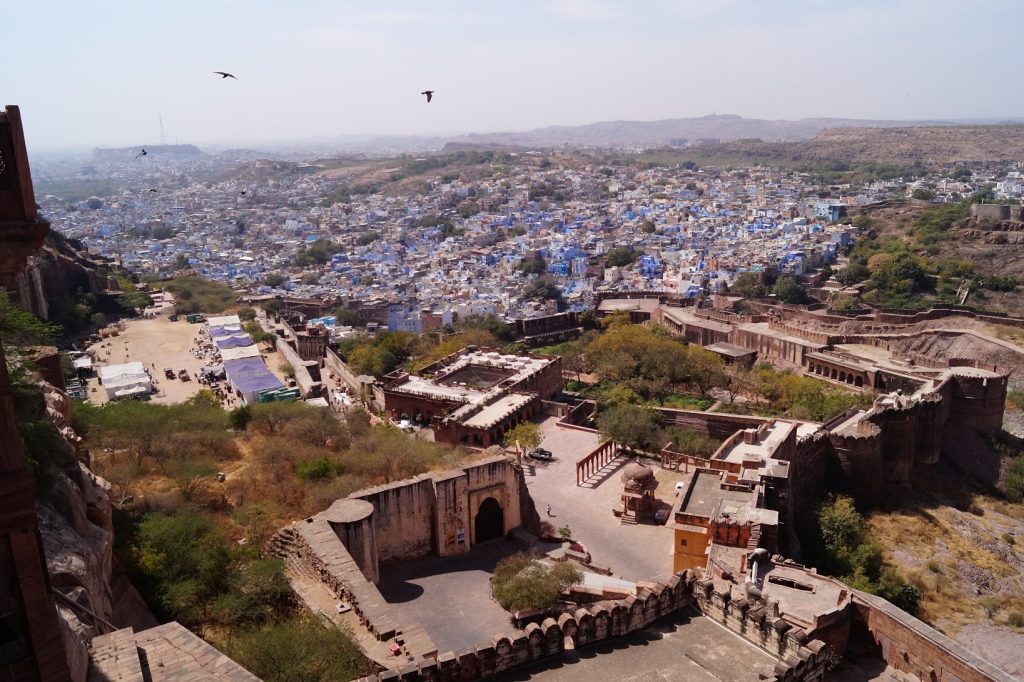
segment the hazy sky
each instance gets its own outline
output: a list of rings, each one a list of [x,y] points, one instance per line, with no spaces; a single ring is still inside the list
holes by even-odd
[[[0,104],[20,104],[30,148],[156,143],[161,113],[167,142],[237,144],[361,133],[416,134],[499,131],[620,119],[641,120],[732,113],[750,117],[962,118],[1024,116],[1019,34],[1024,16],[1023,0],[632,0],[365,2],[298,0],[63,0],[10,0],[3,5],[4,38],[0,43]],[[220,80],[212,70],[233,71],[241,80]],[[417,93],[428,88],[438,92],[430,105]]]

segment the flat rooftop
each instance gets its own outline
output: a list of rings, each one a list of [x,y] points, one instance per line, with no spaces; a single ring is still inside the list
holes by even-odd
[[[786,333],[775,329],[771,329],[769,323],[763,322],[755,323],[744,323],[737,326],[737,329],[775,338],[780,340],[811,348],[820,349],[826,346],[824,344],[812,342]]]
[[[598,310],[603,312],[624,310],[628,311],[635,310],[652,312],[660,306],[660,301],[656,298],[650,298],[628,299],[605,299],[598,305]]]
[[[715,517],[720,510],[735,513],[739,511],[750,503],[752,496],[751,492],[723,488],[721,484],[723,479],[718,472],[700,469],[694,473],[689,487],[685,492],[679,511],[686,514],[708,518]]]
[[[741,439],[731,447],[715,455],[715,459],[737,464],[741,464],[745,461],[754,460],[764,461],[772,458],[780,446],[789,436],[797,426],[795,422],[782,421],[778,420],[766,427],[761,438],[752,443],[746,443]]]
[[[479,412],[463,422],[466,427],[486,428],[498,422],[532,400],[532,396],[515,393],[511,393],[486,406]]]
[[[723,333],[727,333],[733,330],[734,326],[727,323],[709,319],[695,315],[690,308],[666,307],[663,310],[663,316],[679,324],[687,324]]]

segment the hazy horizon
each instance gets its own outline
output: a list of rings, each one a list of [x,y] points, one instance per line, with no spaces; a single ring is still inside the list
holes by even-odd
[[[760,3],[749,0],[646,2],[562,0],[494,6],[452,0],[432,3],[428,10],[413,2],[391,2],[385,10],[372,3],[296,2],[287,7],[265,0],[183,1],[164,6],[114,1],[82,5],[66,1],[21,3],[5,11],[16,31],[0,49],[5,62],[19,66],[6,76],[3,103],[21,105],[29,148],[41,151],[159,143],[161,114],[166,142],[223,147],[291,143],[344,136],[451,136],[620,120],[639,121],[697,117],[718,112],[765,119],[838,118],[901,120],[1006,119],[1024,115],[1024,94],[1011,86],[1016,81],[1015,29],[1024,15],[1024,5],[1014,0],[990,0],[970,6],[945,0],[870,0],[833,6],[825,0]],[[232,71],[240,80],[221,79],[214,70]],[[419,92],[426,88],[437,91],[430,105]]]

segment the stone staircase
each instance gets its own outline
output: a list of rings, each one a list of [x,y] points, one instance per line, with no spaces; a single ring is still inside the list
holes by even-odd
[[[325,580],[325,573],[315,567],[308,558],[313,553],[306,538],[292,525],[277,532],[267,543],[266,552],[284,561],[289,582],[299,598],[310,610],[333,622],[338,622],[335,606],[341,600],[350,602],[362,625],[377,641],[397,644],[404,655],[415,660],[436,657],[437,647],[423,629],[417,625],[407,627],[399,622],[395,610],[384,599],[373,583],[367,581],[354,561],[345,553],[342,561],[334,561],[329,571],[334,580]],[[367,650],[371,658],[379,658]]]
[[[194,680],[210,680],[228,682],[259,682],[259,678],[253,675],[209,644],[176,622],[172,622],[136,633],[130,627],[94,637],[90,645],[90,664],[86,680],[90,682],[164,682]]]

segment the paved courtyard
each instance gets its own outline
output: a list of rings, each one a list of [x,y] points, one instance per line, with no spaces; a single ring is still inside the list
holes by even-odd
[[[379,589],[383,597],[397,610],[400,622],[415,623],[422,627],[441,652],[454,651],[488,642],[493,635],[500,632],[511,634],[514,630],[509,614],[490,598],[489,579],[494,568],[501,559],[518,551],[515,543],[502,539],[477,545],[467,554],[444,558],[429,556],[382,566]]]
[[[542,519],[549,521],[557,527],[568,525],[573,532],[574,539],[586,545],[595,564],[610,567],[614,576],[634,581],[664,579],[672,574],[673,532],[665,526],[652,524],[624,525],[613,514],[613,508],[619,506],[621,487],[621,470],[629,460],[623,457],[612,461],[580,487],[576,485],[575,461],[597,448],[599,440],[597,434],[558,427],[556,417],[541,421],[542,446],[553,453],[555,461],[546,463],[525,460],[527,485]],[[674,484],[683,478],[675,472],[661,470],[655,463],[654,468],[660,485],[657,491],[658,499],[667,506],[674,500]],[[552,518],[545,514],[548,503],[552,508]]]
[[[500,682],[535,680],[539,682],[574,682],[578,680],[614,680],[618,682],[651,682],[665,680],[695,682],[719,682],[723,680],[745,680],[772,679],[776,660],[762,650],[694,611],[677,615],[634,634],[575,651],[567,651],[562,656],[495,678]]]

